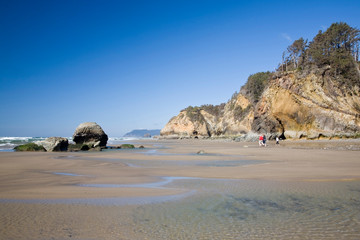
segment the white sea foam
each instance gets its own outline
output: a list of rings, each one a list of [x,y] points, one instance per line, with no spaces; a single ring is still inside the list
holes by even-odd
[[[27,140],[34,138],[32,137],[0,137],[0,141],[29,141]]]
[[[17,145],[10,143],[2,143],[1,142],[0,147],[9,147],[7,146],[12,147],[13,147]]]
[[[142,139],[143,138],[131,137],[109,137],[107,144],[110,145],[112,145],[121,144],[125,142],[134,141]]]
[[[10,151],[15,147],[19,145],[25,144],[27,143],[41,141],[45,139],[44,137],[16,137],[7,136],[3,137],[0,137],[0,151]]]

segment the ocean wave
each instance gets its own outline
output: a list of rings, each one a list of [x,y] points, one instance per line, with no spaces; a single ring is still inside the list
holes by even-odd
[[[0,143],[0,147],[12,146],[16,146],[16,144],[8,143]]]
[[[136,137],[109,137],[107,144],[109,145],[113,145],[120,144],[126,142],[130,142],[144,139],[148,140],[155,139],[153,138]]]
[[[0,151],[11,151],[13,150],[15,146],[17,146],[16,144],[8,143],[0,143]]]
[[[23,142],[29,142],[40,141],[45,139],[45,137],[0,137],[0,143],[6,143]]]
[[[4,143],[0,144],[0,151],[6,151],[13,150],[15,146],[16,147],[17,145],[15,144],[7,143]]]
[[[45,137],[11,137],[8,136],[4,137],[0,137],[0,151],[9,151],[13,150],[13,148],[19,145],[21,145],[33,142],[35,143],[43,140],[47,138]]]
[[[140,138],[135,137],[109,137],[108,141],[121,141],[132,140],[136,140]]]
[[[37,142],[45,140],[48,137],[0,137],[0,144],[2,143],[6,143],[23,144],[33,142]],[[70,141],[72,141],[72,137],[65,137]]]

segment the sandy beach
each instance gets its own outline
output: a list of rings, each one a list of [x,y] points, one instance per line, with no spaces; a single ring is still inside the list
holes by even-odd
[[[295,183],[308,184],[326,182],[351,182],[359,186],[360,176],[359,140],[285,141],[276,146],[274,141],[269,143],[268,147],[260,147],[255,143],[236,142],[215,140],[162,140],[136,141],[135,146],[144,145],[145,149],[111,150],[99,152],[58,152],[54,153],[14,152],[0,152],[0,224],[3,226],[0,231],[0,239],[154,239],[149,235],[140,231],[133,216],[134,212],[147,205],[147,201],[157,203],[174,195],[184,199],[191,191],[186,187],[167,187],[174,182],[189,179],[253,180],[262,182]],[[124,199],[120,204],[101,204],[102,199]],[[97,203],[85,202],[86,199],[97,200]],[[175,235],[170,239],[187,239]],[[256,237],[249,237],[245,239],[256,239]],[[204,154],[197,154],[200,150]]]

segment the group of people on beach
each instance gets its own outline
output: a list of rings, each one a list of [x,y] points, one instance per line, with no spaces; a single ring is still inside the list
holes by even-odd
[[[267,146],[266,143],[267,140],[265,134],[264,135],[260,135],[259,140],[259,145],[260,147],[264,146],[265,147]],[[276,144],[279,144],[279,138],[280,137],[276,136]]]
[[[265,133],[264,135],[260,135],[259,140],[259,146],[263,146],[266,147],[266,138]]]

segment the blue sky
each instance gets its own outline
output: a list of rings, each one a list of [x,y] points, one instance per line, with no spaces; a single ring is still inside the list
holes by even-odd
[[[84,0],[22,1],[13,0],[0,2],[0,114],[0,136],[71,136],[80,123],[89,121],[98,122],[109,136],[120,136],[134,129],[160,129],[174,116],[189,105],[218,104],[225,102],[245,83],[249,75],[261,71],[273,71],[281,60],[282,52],[295,40],[301,37],[311,40],[319,30],[326,30],[332,23],[343,21],[353,27],[360,28],[360,1],[315,1],[235,1],[229,0],[209,1],[98,1]]]

